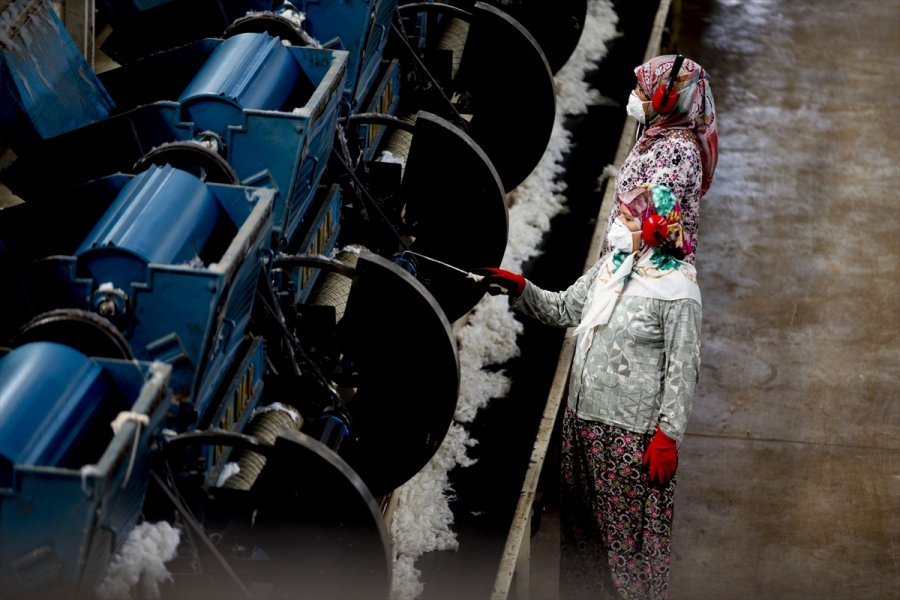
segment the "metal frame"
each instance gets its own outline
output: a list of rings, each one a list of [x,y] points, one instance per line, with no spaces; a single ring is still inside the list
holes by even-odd
[[[76,45],[81,51],[89,64],[93,67],[95,62],[96,42],[96,33],[95,29],[96,21],[95,0],[60,0],[54,3],[65,26]]]

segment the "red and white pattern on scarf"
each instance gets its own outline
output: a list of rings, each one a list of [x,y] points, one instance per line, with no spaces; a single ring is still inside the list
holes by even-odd
[[[700,195],[705,195],[711,184],[717,163],[718,155],[717,121],[713,96],[709,83],[709,76],[703,68],[691,59],[685,58],[682,64],[674,86],[678,93],[678,101],[674,110],[663,116],[655,114],[638,143],[643,152],[653,144],[653,139],[663,134],[666,130],[685,129],[693,131],[700,147],[703,170],[703,178]],[[652,59],[636,68],[635,73],[638,85],[648,98],[652,98],[657,87],[668,83],[676,55],[664,55]]]

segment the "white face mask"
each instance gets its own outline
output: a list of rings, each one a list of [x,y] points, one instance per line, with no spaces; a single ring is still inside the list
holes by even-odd
[[[637,95],[635,91],[632,91],[629,97],[626,109],[627,114],[638,121],[640,123],[645,123],[645,114],[643,106],[645,103]]]
[[[616,218],[611,225],[607,236],[610,246],[616,251],[625,252],[629,253],[633,252],[633,242],[632,233],[620,219]]]

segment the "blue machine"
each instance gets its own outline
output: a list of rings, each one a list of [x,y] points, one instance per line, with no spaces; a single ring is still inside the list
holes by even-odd
[[[323,2],[319,0],[302,0],[291,2],[280,0],[238,0],[224,3],[195,0],[100,0],[97,5],[102,14],[116,26],[115,30],[128,31],[129,35],[107,41],[106,50],[126,62],[199,39],[243,32],[267,30],[274,35],[279,35],[295,44],[344,50],[348,52],[348,66],[342,101],[345,115],[361,112],[382,69],[383,54],[389,35],[397,0],[362,0],[355,2]]]
[[[327,46],[337,44],[349,52],[348,75],[343,96],[347,114],[361,112],[381,70],[384,49],[387,43],[394,11],[397,6],[397,0],[363,0],[359,2],[321,2],[314,0],[300,0],[295,6],[307,17],[309,34]],[[383,106],[379,112],[392,113]]]
[[[157,164],[170,162],[215,182],[276,188],[275,229],[285,241],[291,239],[322,178],[337,126],[340,98],[334,91],[342,89],[346,72],[347,52],[284,46],[279,39],[264,33],[245,33],[226,39],[207,39],[154,56],[146,61],[105,72],[100,79],[117,101],[117,113],[50,138],[35,157],[35,165],[24,159],[18,166],[25,196],[36,186],[65,186],[118,172],[132,172],[140,160]],[[56,172],[51,181],[44,181],[37,173]],[[60,102],[79,102],[80,96],[59,98]],[[96,148],[96,152],[84,153],[86,147]],[[57,112],[67,113],[68,105]]]
[[[153,90],[162,78],[188,81],[175,102],[163,99],[141,105],[112,119],[117,123],[103,123],[74,132],[66,142],[70,148],[95,131],[113,131],[116,138],[133,125],[137,125],[135,150],[156,148],[148,159],[159,164],[184,151],[183,145],[167,146],[173,142],[215,142],[211,151],[226,159],[238,180],[219,182],[274,187],[278,192],[274,209],[276,230],[286,240],[291,240],[327,166],[321,158],[331,152],[338,115],[339,98],[333,92],[342,87],[346,69],[346,53],[307,48],[284,47],[279,39],[263,34],[246,33],[224,40],[207,40],[154,56],[150,62],[121,68],[106,75],[116,88]],[[202,59],[202,64],[197,71],[185,71]],[[165,124],[165,137],[160,135],[159,120]],[[127,159],[139,160],[143,156],[136,153]],[[115,148],[118,139],[110,139]],[[123,161],[122,168],[131,167]]]
[[[114,554],[121,548],[127,533],[137,521],[148,484],[153,453],[148,451],[150,441],[163,424],[171,401],[167,385],[171,367],[162,364],[90,358],[72,348],[55,343],[37,342],[0,352],[0,529],[0,585],[4,598],[91,595]],[[128,414],[117,432],[109,428],[109,420],[119,414]]]
[[[60,86],[54,127],[19,126],[20,122],[40,123],[47,101],[22,102],[23,91],[42,76],[12,47],[0,46],[4,84],[0,138],[18,154],[0,178],[26,202],[0,212],[0,276],[18,310],[0,314],[0,344],[9,347],[0,364],[0,596],[92,597],[108,563],[139,519],[165,518],[189,533],[172,568],[175,596],[230,594],[253,582],[282,596],[320,598],[388,596],[392,553],[377,498],[384,497],[419,471],[437,451],[453,419],[461,369],[450,323],[473,306],[484,292],[440,261],[468,268],[500,263],[506,244],[507,216],[502,178],[456,109],[443,116],[410,102],[436,86],[408,70],[412,57],[387,56],[399,9],[397,1],[165,0],[97,0],[113,31],[108,39],[120,66],[97,75],[86,71],[82,90]],[[36,0],[12,0],[2,5],[2,22],[32,33],[29,58],[75,81],[85,67],[56,19]],[[476,2],[475,48],[486,49],[487,22],[508,20]],[[473,122],[486,129],[503,100],[499,94]],[[405,149],[398,163],[379,160],[384,144]],[[424,38],[415,51],[433,55]]]
[[[29,274],[28,287],[37,314],[65,307],[95,312],[117,325],[138,359],[171,363],[174,369],[170,385],[176,398],[192,398],[197,417],[205,413],[215,394],[218,382],[231,367],[247,327],[262,261],[271,244],[273,194],[262,189],[203,183],[192,174],[169,167],[152,167],[137,176],[113,176],[82,186],[74,197],[113,198],[104,214],[69,256],[58,255],[38,261]]]
[[[327,231],[327,239],[319,241],[319,249],[332,249],[339,231],[334,212],[327,214],[320,210],[322,201],[312,207],[334,140],[343,86],[346,73],[347,52],[283,45],[280,39],[264,33],[240,33],[226,39],[207,39],[153,56],[146,60],[104,73],[103,81],[119,100],[119,113],[47,140],[40,151],[16,163],[25,198],[38,185],[43,195],[64,192],[60,187],[94,179],[115,172],[130,172],[154,165],[174,164],[210,182],[267,188],[273,190],[273,249],[307,253],[311,248],[298,246],[296,239],[315,231]],[[317,274],[290,273],[295,301],[305,297]],[[81,150],[89,144],[98,150],[87,154]],[[171,89],[171,99],[160,95],[160,90]],[[42,176],[49,170],[57,176]],[[311,223],[310,214],[320,217]]]

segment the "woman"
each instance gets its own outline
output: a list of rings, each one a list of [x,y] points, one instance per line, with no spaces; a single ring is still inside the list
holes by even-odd
[[[484,269],[487,291],[509,293],[513,308],[553,326],[574,327],[578,339],[570,373],[562,446],[560,598],[588,598],[655,599],[666,598],[678,444],[683,438],[699,374],[700,354],[701,298],[694,267],[689,260],[694,248],[682,224],[683,212],[673,192],[662,185],[640,185],[618,199],[618,217],[608,235],[613,250],[563,292],[547,292],[515,273],[498,269]]]
[[[717,122],[713,97],[707,72],[693,60],[676,55],[665,55],[654,58],[635,69],[636,85],[629,100],[627,113],[642,124],[642,133],[616,175],[616,196],[620,197],[641,183],[654,183],[664,185],[671,189],[680,200],[683,213],[683,228],[693,240],[696,249],[699,224],[699,203],[709,188],[716,168],[718,153]],[[667,98],[669,106],[661,106],[654,98],[658,99],[672,83]],[[607,231],[618,215],[618,203],[611,208]],[[601,254],[609,253],[610,247],[607,239],[602,247]],[[691,254],[686,260],[693,264],[695,255]],[[671,75],[678,61],[674,81]]]

